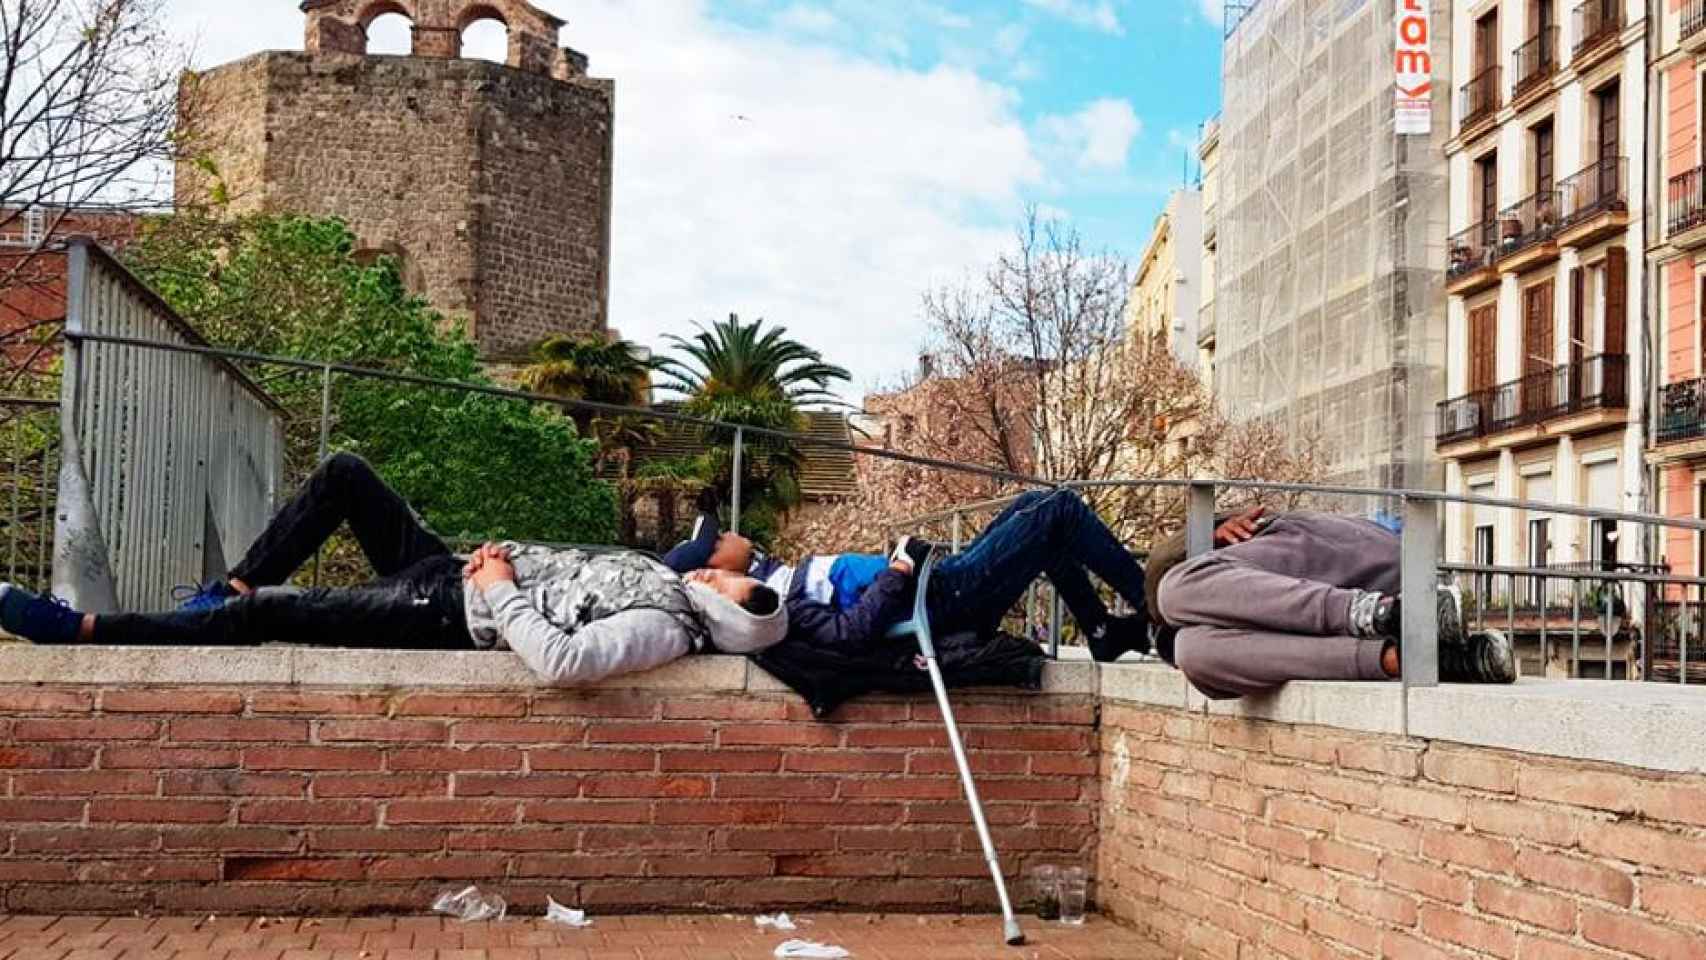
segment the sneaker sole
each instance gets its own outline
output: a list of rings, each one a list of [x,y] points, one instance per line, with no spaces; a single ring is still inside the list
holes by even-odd
[[[1504,632],[1495,628],[1488,628],[1477,635],[1486,637],[1486,645],[1477,659],[1486,675],[1482,682],[1504,684],[1512,684],[1517,680],[1516,662],[1513,644]]]
[[[1455,586],[1437,590],[1436,599],[1437,637],[1440,648],[1451,645],[1465,643],[1466,639],[1461,610],[1461,603]]]

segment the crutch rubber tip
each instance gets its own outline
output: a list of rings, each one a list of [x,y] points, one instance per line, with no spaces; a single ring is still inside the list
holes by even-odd
[[[1025,938],[1016,920],[1008,920],[1005,925],[1005,941],[1008,946],[1017,946],[1025,944]]]

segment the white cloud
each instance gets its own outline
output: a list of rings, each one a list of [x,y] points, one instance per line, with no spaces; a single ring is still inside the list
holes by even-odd
[[[1141,132],[1142,124],[1130,102],[1120,98],[1101,98],[1090,102],[1076,113],[1043,117],[1038,124],[1038,129],[1052,155],[1067,158],[1080,169],[1095,171],[1119,171],[1125,167],[1132,143]]]
[[[1124,33],[1112,0],[1024,0],[1025,4],[1051,13],[1079,26],[1106,33],[1119,35]]]
[[[1210,23],[1217,26],[1224,25],[1224,0],[1198,0],[1202,16]]]
[[[801,3],[796,3],[779,12],[773,21],[777,27],[802,33],[823,34],[833,32],[841,23],[831,11],[822,7]]]

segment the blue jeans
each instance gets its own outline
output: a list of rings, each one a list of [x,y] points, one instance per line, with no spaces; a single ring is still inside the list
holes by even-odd
[[[1037,576],[1047,575],[1080,628],[1091,632],[1107,621],[1108,612],[1087,576],[1092,573],[1125,599],[1140,619],[1145,616],[1144,576],[1139,564],[1075,491],[1065,490],[1027,492],[1016,499],[962,553],[943,559],[934,567],[927,600],[932,626],[941,633],[992,629],[1021,598]]]

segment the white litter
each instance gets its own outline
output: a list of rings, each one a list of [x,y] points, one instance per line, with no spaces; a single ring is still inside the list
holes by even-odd
[[[544,919],[548,922],[579,928],[592,926],[592,920],[588,919],[584,910],[580,909],[568,908],[547,896],[547,912]]]
[[[773,916],[769,915],[760,915],[755,917],[755,924],[758,928],[773,927],[778,931],[787,932],[796,930],[797,926],[787,913],[783,912]]]
[[[803,940],[789,940],[779,945],[774,952],[775,958],[799,958],[799,960],[841,960],[851,957],[850,953],[842,947]]]

